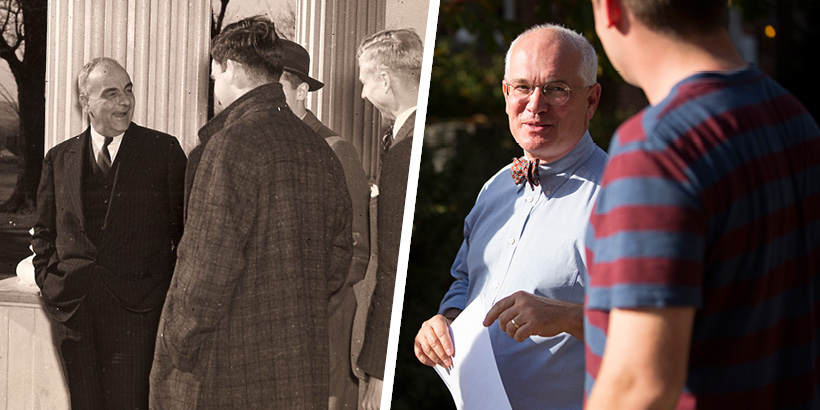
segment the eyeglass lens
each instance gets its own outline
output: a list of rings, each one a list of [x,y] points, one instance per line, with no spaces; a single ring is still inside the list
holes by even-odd
[[[508,85],[510,89],[510,94],[519,99],[523,99],[531,96],[535,89],[540,89],[543,94],[547,99],[547,102],[552,105],[563,105],[569,99],[570,93],[570,89],[568,85],[560,82],[554,82],[545,84],[541,86],[534,85],[528,82],[522,81],[516,81]]]

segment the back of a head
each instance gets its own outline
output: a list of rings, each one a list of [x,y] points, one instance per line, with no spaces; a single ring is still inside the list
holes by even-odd
[[[712,34],[725,27],[728,14],[728,0],[622,0],[625,7],[630,10],[641,23],[654,31],[675,37],[684,38],[692,36],[699,36]]]
[[[256,16],[244,19],[226,26],[212,41],[211,50],[212,58],[222,66],[229,59],[242,64],[251,76],[256,76],[255,80],[265,83],[278,81],[282,71],[282,44],[275,30],[274,23],[265,18]]]
[[[407,74],[412,79],[418,82],[420,78],[423,53],[423,44],[419,36],[412,29],[399,29],[395,30],[384,30],[376,33],[362,40],[357,51],[357,59],[364,65],[383,68]]]

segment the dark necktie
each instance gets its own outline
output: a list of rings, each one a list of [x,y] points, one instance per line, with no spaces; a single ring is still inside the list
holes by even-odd
[[[524,155],[523,157],[513,159],[513,164],[511,168],[511,174],[513,179],[517,185],[523,182],[528,182],[533,190],[535,186],[539,186],[539,159],[535,159],[534,161],[529,161]]]
[[[393,126],[391,125],[382,137],[382,147],[384,152],[385,152],[389,149],[392,144],[393,140]]]
[[[111,157],[108,148],[112,141],[113,141],[113,137],[104,137],[104,143],[101,149],[100,154],[98,157],[97,164],[103,176],[107,176],[112,164]]]

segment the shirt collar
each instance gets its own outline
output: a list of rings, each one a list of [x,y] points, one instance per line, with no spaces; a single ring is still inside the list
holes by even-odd
[[[393,135],[391,136],[395,139],[398,133],[412,113],[416,110],[416,106],[414,106],[403,112],[397,116],[392,129]]]
[[[104,142],[104,138],[106,138],[106,137],[97,132],[92,125],[92,126],[89,127],[91,132],[91,137],[97,142],[101,144]],[[125,134],[121,133],[113,137],[115,142],[121,137]]]
[[[576,171],[580,165],[584,163],[594,151],[596,147],[588,130],[572,150],[557,160],[547,163],[541,162],[539,165],[539,180],[541,189],[549,196],[556,192]],[[519,184],[519,189],[529,184]]]

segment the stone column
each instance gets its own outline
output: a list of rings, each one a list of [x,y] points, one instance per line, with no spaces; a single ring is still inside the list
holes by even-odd
[[[124,66],[131,76],[136,100],[134,120],[138,124],[163,131],[176,136],[187,153],[197,144],[197,129],[205,123],[208,85],[211,2],[178,0],[58,0],[49,2],[45,150],[83,131],[88,125],[87,119],[83,117],[78,102],[76,78],[83,65],[92,58],[104,56],[114,58]]]

